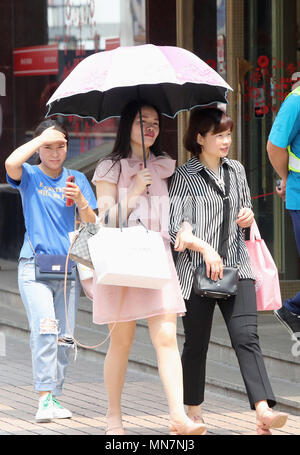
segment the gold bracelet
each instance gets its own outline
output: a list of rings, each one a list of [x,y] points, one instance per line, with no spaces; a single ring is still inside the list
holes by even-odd
[[[89,207],[89,203],[88,202],[85,206],[80,208],[81,207],[77,207],[80,209],[78,210],[84,210],[88,208]]]

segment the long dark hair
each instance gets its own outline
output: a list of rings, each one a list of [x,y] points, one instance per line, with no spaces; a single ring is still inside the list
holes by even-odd
[[[48,128],[52,127],[54,126],[56,130],[62,132],[64,135],[67,141],[67,146],[69,142],[69,136],[68,132],[64,126],[57,120],[51,119],[47,119],[39,123],[34,132],[33,137],[36,137],[42,134],[42,132]],[[35,164],[40,164],[41,162],[40,158],[38,155],[35,162]]]
[[[157,113],[159,118],[159,127],[161,127],[161,116],[157,108],[152,104],[142,100],[140,101],[135,101],[128,103],[122,112],[120,120],[116,138],[113,149],[110,154],[106,156],[102,159],[110,159],[115,162],[119,161],[121,159],[129,157],[131,153],[131,149],[130,142],[132,125],[136,116],[141,108],[146,107],[150,107],[154,109]],[[151,152],[156,156],[161,156],[165,154],[160,151],[160,133],[159,133],[154,143],[150,148]]]
[[[185,134],[184,139],[184,145],[187,150],[191,152],[193,156],[199,157],[202,151],[201,145],[197,143],[197,137],[199,132],[203,137],[210,131],[214,134],[220,133],[229,129],[232,131],[233,127],[233,120],[222,111],[216,108],[204,108],[202,109],[196,109],[191,112],[189,122],[188,128]]]

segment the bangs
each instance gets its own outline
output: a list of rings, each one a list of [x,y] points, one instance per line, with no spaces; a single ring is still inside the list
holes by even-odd
[[[232,131],[233,129],[233,121],[230,117],[223,113],[220,121],[218,124],[216,124],[212,131],[212,134],[216,134],[221,133],[228,130]]]

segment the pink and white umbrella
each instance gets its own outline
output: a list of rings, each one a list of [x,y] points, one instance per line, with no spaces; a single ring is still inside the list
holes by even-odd
[[[227,93],[231,88],[216,71],[192,53],[182,48],[166,46],[156,46],[147,44],[133,47],[120,47],[111,51],[100,52],[89,56],[79,63],[57,89],[48,102],[49,109],[47,115],[74,115],[85,118],[89,117],[99,122],[112,117],[119,117],[123,109],[129,102],[139,98],[155,106],[163,115],[173,118],[182,110],[189,110],[198,106],[208,106],[218,102],[227,103]]]

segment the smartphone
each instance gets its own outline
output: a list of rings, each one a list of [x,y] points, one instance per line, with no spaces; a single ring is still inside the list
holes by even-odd
[[[280,192],[281,188],[281,179],[278,179],[276,182],[276,186]]]
[[[69,207],[73,206],[74,202],[75,201],[69,198],[66,198],[66,206]],[[75,183],[75,176],[71,175],[69,176],[68,176],[66,181],[69,182]]]

